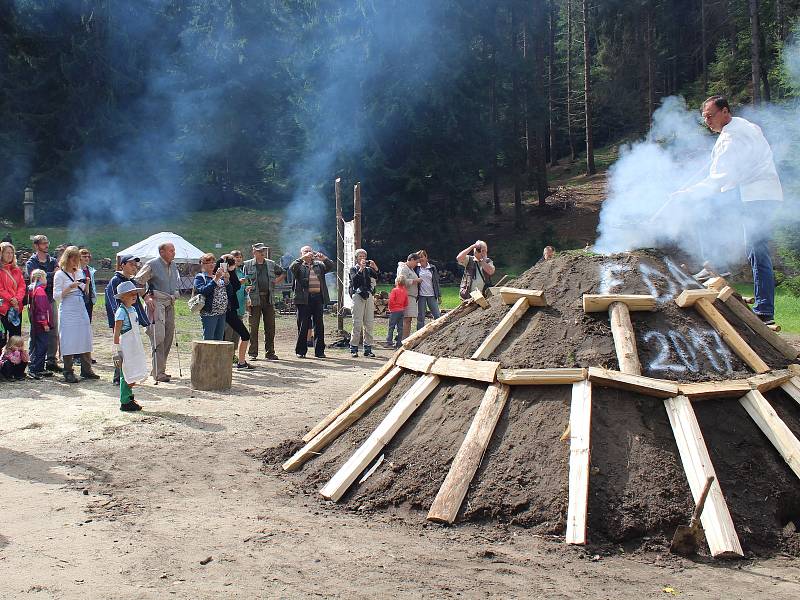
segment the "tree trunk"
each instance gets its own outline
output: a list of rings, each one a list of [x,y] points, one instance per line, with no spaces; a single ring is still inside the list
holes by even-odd
[[[497,156],[498,152],[497,145],[498,128],[497,107],[497,72],[496,51],[494,46],[490,46],[490,50],[492,58],[491,85],[490,124],[491,136],[490,149],[492,154],[491,161],[491,171],[494,214],[498,215],[501,214],[501,209],[499,189],[499,173]]]
[[[555,112],[553,87],[554,87],[555,36],[555,9],[553,0],[549,0],[549,32],[548,55],[548,109],[550,166],[555,166],[558,162],[557,153],[556,130],[554,119]]]
[[[761,81],[760,48],[760,30],[758,14],[759,6],[758,0],[749,0],[749,6],[751,29],[751,55],[752,77],[752,84],[753,88],[752,101],[754,105],[760,104],[761,100],[761,95],[760,91]]]
[[[649,129],[652,123],[652,118],[655,108],[654,75],[653,52],[653,40],[654,36],[653,25],[652,4],[648,2],[646,7],[645,28],[645,51],[648,83],[647,96],[648,113],[647,128]]]
[[[785,17],[784,14],[783,0],[776,0],[775,5],[776,21],[779,41],[783,41],[786,37],[786,26],[784,22]]]
[[[707,28],[705,8],[705,0],[700,0],[700,11],[701,33],[701,50],[702,72],[702,94],[704,98],[708,96],[708,72],[707,49]]]
[[[594,154],[592,130],[592,115],[591,111],[592,107],[591,88],[591,63],[589,29],[589,19],[588,0],[582,0],[583,28],[584,70],[585,139],[586,149],[586,169],[587,175],[592,175],[596,173]]]
[[[575,162],[575,147],[573,138],[572,123],[572,41],[572,4],[571,0],[566,0],[567,31],[566,48],[567,53],[566,60],[566,112],[567,134],[570,153],[570,162]]]
[[[510,138],[510,153],[513,183],[514,187],[514,213],[515,217],[514,224],[516,230],[524,229],[524,217],[522,203],[522,187],[520,173],[520,158],[519,135],[520,131],[519,106],[519,89],[520,85],[519,78],[518,37],[517,19],[513,4],[510,17],[511,33],[510,37],[511,45],[510,51],[511,63],[511,100],[512,130]]]

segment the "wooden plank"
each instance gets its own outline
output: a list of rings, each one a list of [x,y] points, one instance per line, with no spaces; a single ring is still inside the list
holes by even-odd
[[[405,351],[397,358],[396,365],[408,370],[424,374],[429,373],[431,368],[435,361],[436,357],[413,351]]]
[[[467,433],[451,465],[447,475],[427,515],[428,520],[445,523],[454,523],[472,480],[481,462],[509,395],[510,387],[496,383],[489,387],[484,395]]]
[[[584,312],[605,312],[613,302],[622,302],[626,304],[631,311],[636,311],[655,310],[656,306],[656,300],[654,296],[650,295],[634,295],[612,294],[583,294],[583,308]]]
[[[569,544],[586,544],[586,539],[590,462],[591,407],[591,383],[587,381],[573,383],[572,390],[569,427],[570,433],[569,484],[569,492],[566,537],[565,541]]]
[[[471,359],[439,357],[433,364],[430,373],[444,377],[450,377],[466,379],[491,383],[495,381],[497,372],[500,366],[500,362],[469,360]]]
[[[486,309],[490,307],[488,300],[484,296],[479,290],[475,290],[470,293],[470,298],[482,308]]]
[[[402,368],[395,366],[378,381],[372,388],[349,407],[324,429],[308,442],[289,459],[283,463],[282,468],[287,471],[296,471],[306,462],[315,456],[319,455],[325,448],[369,410],[373,406],[386,395],[403,372]]]
[[[701,289],[685,289],[675,300],[676,304],[680,307],[684,308],[692,306],[699,300],[704,299],[712,301],[717,298],[718,294],[717,290]]]
[[[620,371],[632,375],[641,375],[642,371],[637,349],[634,330],[631,321],[629,309],[625,302],[612,302],[609,308],[610,324]]]
[[[561,368],[559,369],[499,369],[497,376],[498,381],[507,385],[556,385],[571,384],[586,379],[587,375],[587,370],[583,368]]]
[[[745,305],[735,297],[730,297],[724,300],[725,306],[746,324],[751,330],[762,338],[785,357],[790,360],[794,360],[799,354],[798,350],[775,332],[771,330],[755,315],[750,308]],[[719,299],[723,299],[721,293]]]
[[[791,397],[800,405],[800,378],[794,376],[791,380],[785,383],[780,388]]]
[[[787,369],[782,369],[748,378],[748,382],[750,383],[752,389],[756,389],[763,394],[780,386],[792,378],[792,373]]]
[[[477,360],[482,360],[488,358],[491,354],[499,345],[514,325],[525,313],[529,307],[527,299],[523,297],[516,301],[515,303],[495,328],[487,337],[473,354],[471,358]]]
[[[787,367],[790,372],[795,376],[800,376],[800,365],[796,364],[789,364]]]
[[[323,430],[365,394],[388,373],[389,373],[394,366],[397,359],[403,351],[403,348],[397,350],[389,360],[379,369],[353,394],[332,411],[314,427],[302,437],[302,442],[308,442]]]
[[[722,277],[712,277],[705,281],[703,285],[708,289],[712,289],[718,292],[728,285],[727,281]]]
[[[664,400],[666,409],[693,499],[697,503],[708,477],[714,477],[705,506],[700,518],[711,553],[713,557],[743,556],[743,551],[717,477],[698,422],[690,401],[684,395]]]
[[[358,476],[391,440],[396,433],[420,405],[440,383],[440,378],[433,375],[424,375],[404,394],[375,430],[359,448],[337,472],[329,482],[319,492],[325,498],[335,501],[339,500]]]
[[[501,299],[504,304],[513,304],[520,298],[525,296],[528,300],[529,306],[547,306],[547,301],[544,295],[544,292],[540,290],[531,290],[509,287],[500,287],[496,293],[500,294]]]
[[[469,314],[479,307],[472,299],[461,303],[458,307],[446,313],[438,319],[430,321],[422,328],[403,340],[402,345],[404,349],[410,350],[419,345],[422,341],[435,332],[440,330],[452,322],[461,318]]]
[[[739,401],[757,425],[781,455],[795,474],[800,478],[800,442],[784,422],[777,414],[769,403],[758,390],[753,390],[739,400]]]
[[[749,392],[752,388],[748,379],[743,379],[739,380],[734,380],[679,384],[679,393],[694,401],[710,398],[715,398],[734,397],[738,398]]]
[[[725,342],[751,369],[757,373],[766,373],[771,369],[746,342],[707,298],[698,298],[693,306],[720,335]]]
[[[728,300],[733,297],[735,300],[739,301],[738,296],[735,291],[732,287],[728,286],[719,291],[717,298],[719,300],[727,303]]]
[[[588,379],[602,386],[612,387],[660,398],[666,398],[678,395],[679,389],[677,384],[664,380],[632,375],[596,367],[588,367]]]

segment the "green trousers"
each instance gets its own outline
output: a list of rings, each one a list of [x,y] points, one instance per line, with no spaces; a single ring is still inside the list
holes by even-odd
[[[120,369],[120,400],[121,404],[126,404],[134,400],[132,389],[125,380],[124,376]]]

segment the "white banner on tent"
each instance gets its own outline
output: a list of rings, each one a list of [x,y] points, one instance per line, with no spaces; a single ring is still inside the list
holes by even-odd
[[[352,299],[349,294],[349,270],[354,264],[355,258],[354,221],[348,221],[344,223],[344,231],[343,282],[341,283],[344,291],[343,295],[344,299],[343,302],[344,308],[352,309],[353,304]]]

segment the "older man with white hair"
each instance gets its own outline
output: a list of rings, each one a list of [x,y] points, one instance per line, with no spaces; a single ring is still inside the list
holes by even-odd
[[[352,310],[353,326],[350,343],[350,352],[353,357],[357,357],[359,345],[363,342],[363,355],[368,358],[376,355],[372,352],[373,338],[374,312],[374,282],[378,280],[379,272],[378,267],[373,260],[368,260],[366,250],[358,248],[355,252],[355,264],[349,270],[349,291],[353,304]]]
[[[323,306],[330,301],[325,278],[325,274],[335,269],[335,263],[322,253],[314,252],[312,247],[307,245],[300,248],[300,257],[291,264],[290,269],[294,277],[294,302],[298,312],[298,336],[296,346],[296,354],[298,358],[305,358],[307,350],[307,335],[313,319],[315,343],[315,357],[326,359],[324,337]]]

